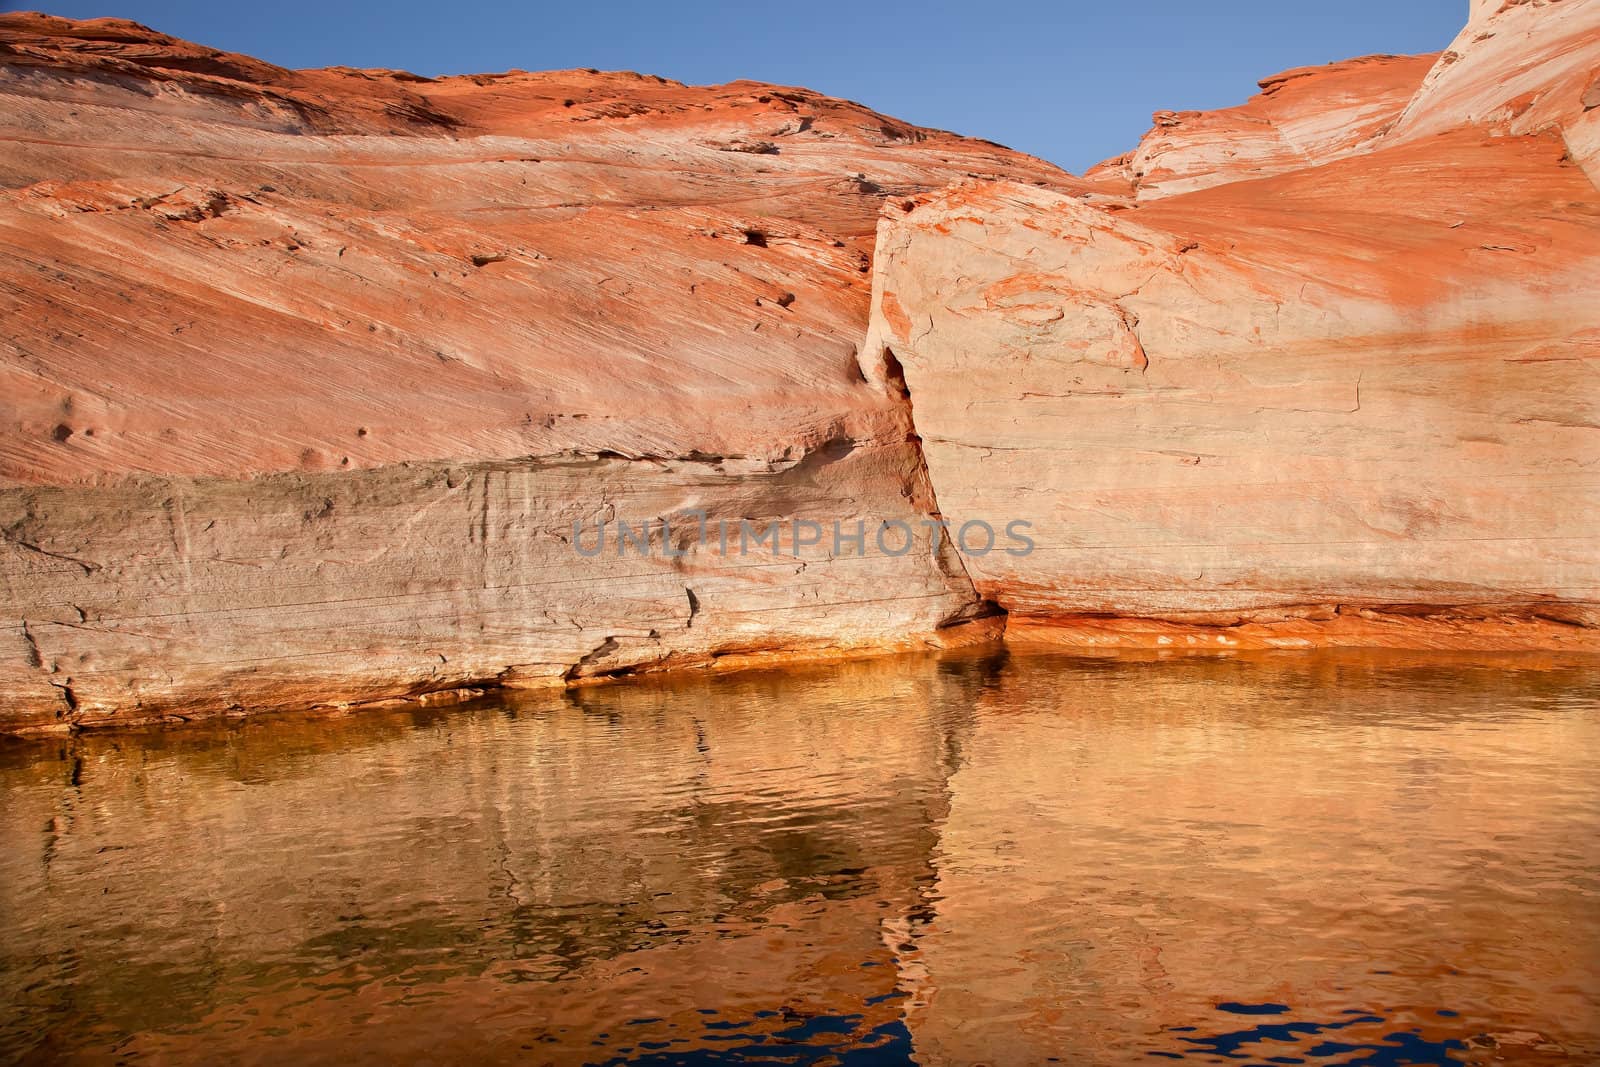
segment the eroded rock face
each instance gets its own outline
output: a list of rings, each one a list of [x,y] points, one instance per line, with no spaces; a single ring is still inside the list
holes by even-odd
[[[916,520],[933,509],[903,403],[862,381],[855,353],[868,308],[870,247],[879,204],[974,174],[1081,188],[1056,168],[995,146],[922,129],[808,91],[747,83],[698,88],[638,75],[567,72],[431,79],[390,71],[292,71],[179,41],[126,22],[9,14],[0,23],[0,276],[7,327],[0,369],[0,520],[7,613],[0,718],[9,727],[112,721],[543,680],[766,654],[906,646],[945,639],[941,626],[978,610],[971,584]],[[681,558],[575,554],[571,523],[657,521],[682,509],[738,521],[907,521],[920,538],[908,554],[766,551],[743,559],[697,543]]]
[[[1555,134],[1562,138],[1570,156],[1600,188],[1600,19],[1600,5],[1588,0],[1488,0],[1474,5],[1472,19],[1435,66],[1420,91],[1397,122],[1390,138],[1394,141],[1416,140],[1442,134],[1464,124],[1497,135]]]
[[[1364,642],[1432,647],[1594,647],[1600,600],[1600,420],[1594,376],[1600,362],[1600,197],[1565,144],[1583,67],[1600,67],[1600,33],[1582,34],[1600,3],[1518,4],[1483,16],[1458,58],[1443,57],[1388,133],[1263,179],[1260,158],[1205,173],[1170,169],[1200,191],[1146,198],[1134,210],[1102,211],[1069,194],[1002,183],[969,183],[887,212],[879,237],[873,328],[863,356],[878,376],[904,373],[938,503],[949,521],[1033,521],[1039,550],[1024,558],[998,552],[966,562],[979,590],[1012,612],[1008,631],[1091,645],[1261,646]],[[1485,111],[1489,81],[1528,94],[1554,118],[1527,127]],[[1507,66],[1550,75],[1530,90],[1516,76],[1457,73]]]
[[[1091,169],[1086,177],[1099,181],[1124,183],[1141,201],[1289,171],[1358,151],[1394,124],[1438,59],[1437,55],[1365,57],[1322,67],[1298,68],[1260,80],[1261,94],[1239,107],[1212,111],[1160,112],[1135,151]]]

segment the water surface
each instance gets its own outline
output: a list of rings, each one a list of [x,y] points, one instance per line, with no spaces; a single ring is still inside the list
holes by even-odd
[[[1600,1063],[1600,671],[1524,660],[1486,666],[1398,657],[1300,656],[1137,662],[971,652],[490,700],[464,708],[267,719],[173,731],[100,735],[0,749],[0,1059],[42,1063],[1153,1064]]]

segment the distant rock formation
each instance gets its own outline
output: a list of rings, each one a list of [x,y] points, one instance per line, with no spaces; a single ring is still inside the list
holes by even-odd
[[[579,71],[430,78],[376,70],[292,71],[178,40],[126,21],[0,15],[0,289],[7,325],[0,374],[0,565],[8,608],[0,642],[0,730],[49,730],[323,703],[436,698],[485,686],[568,684],[652,669],[725,666],[992,639],[1006,623],[1082,643],[1347,642],[1458,647],[1594,647],[1597,315],[1596,12],[1593,0],[1484,7],[1444,57],[1374,57],[1267,79],[1261,98],[1222,113],[1163,113],[1137,151],[1079,178],[1003,147],[916,127],[810,91],[745,82],[698,88],[637,74]],[[1033,555],[965,554],[933,531],[937,522],[1033,520]],[[872,531],[903,523],[908,543],[800,551],[798,522]],[[650,525],[655,551],[584,554],[574,540],[603,521]],[[684,531],[683,514],[784,533],[747,553]]]
[[[1153,116],[1154,126],[1133,152],[1090,169],[1086,178],[1122,182],[1141,201],[1295,170],[1360,151],[1396,121],[1438,59],[1437,55],[1367,57],[1321,67],[1293,69],[1260,81],[1261,94],[1239,107],[1214,111],[1160,112]]]

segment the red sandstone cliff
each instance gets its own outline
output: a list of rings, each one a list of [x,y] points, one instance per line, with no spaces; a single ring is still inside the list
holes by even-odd
[[[1439,56],[1369,56],[1323,67],[1298,68],[1261,80],[1261,94],[1241,106],[1214,111],[1157,112],[1154,126],[1134,151],[1090,170],[1087,178],[1123,183],[1142,200],[1291,171],[1361,151],[1397,121]]]

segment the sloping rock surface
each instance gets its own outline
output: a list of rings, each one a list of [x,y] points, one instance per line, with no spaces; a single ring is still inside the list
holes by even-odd
[[[428,79],[388,71],[291,71],[172,39],[126,22],[11,15],[0,21],[3,88],[0,225],[10,351],[0,389],[13,400],[0,434],[0,474],[15,483],[72,484],[129,472],[218,476],[369,467],[416,459],[481,459],[568,451],[776,456],[844,432],[869,435],[892,411],[854,372],[869,279],[865,273],[880,202],[976,175],[1077,187],[1055,167],[990,145],[914,127],[808,91],[745,83],[700,89],[639,75],[564,72]]]

